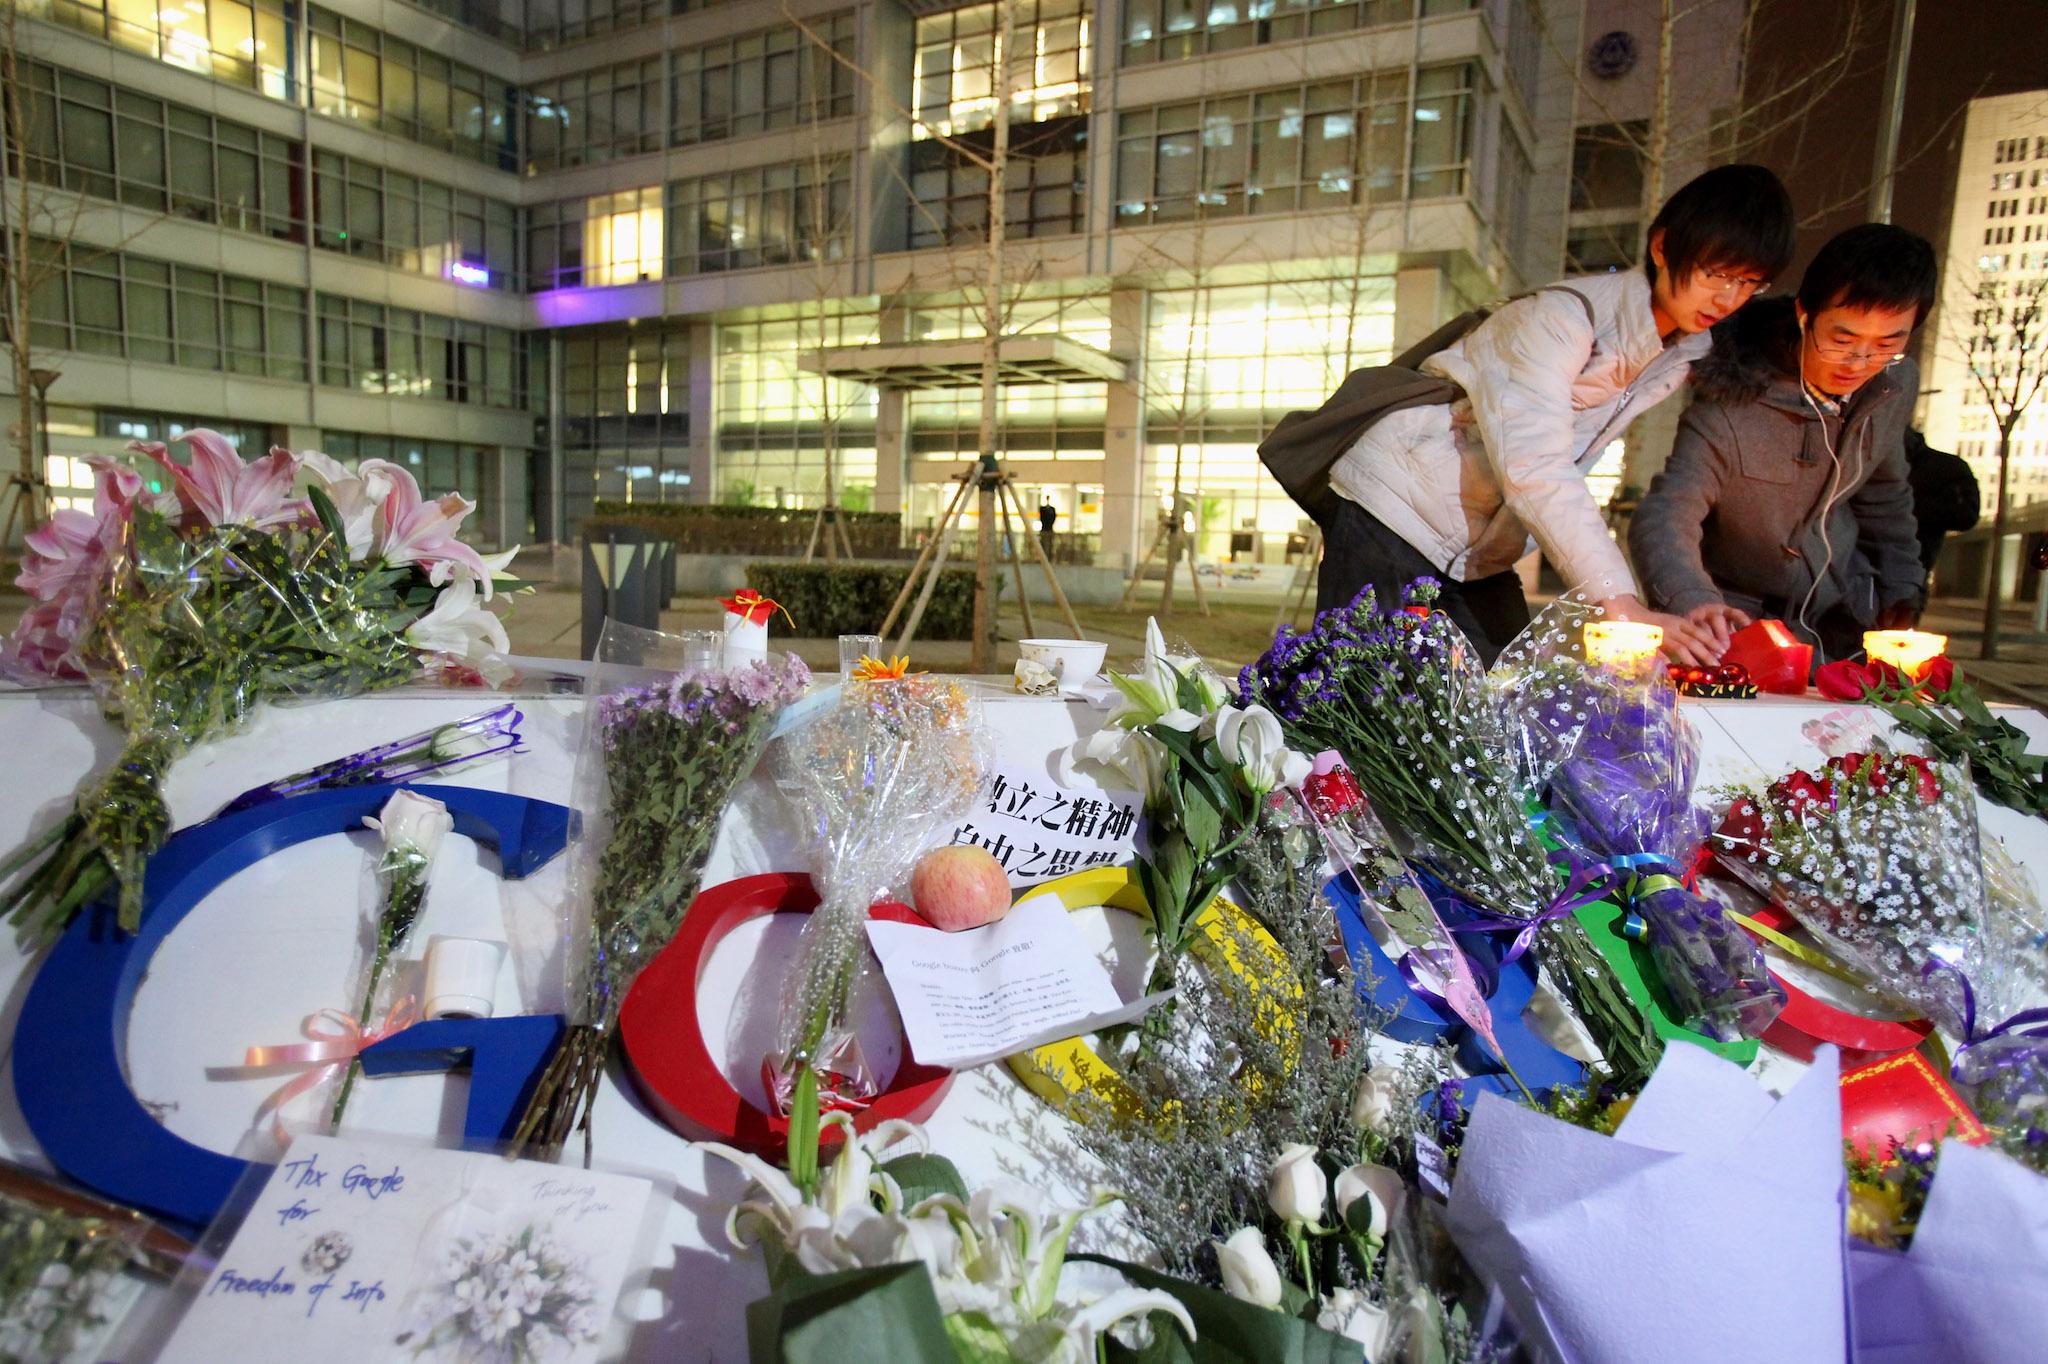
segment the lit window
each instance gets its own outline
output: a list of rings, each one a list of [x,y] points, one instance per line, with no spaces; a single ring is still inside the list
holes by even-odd
[[[585,283],[600,285],[628,284],[662,277],[663,215],[660,192],[656,187],[593,197],[588,203],[584,226]]]

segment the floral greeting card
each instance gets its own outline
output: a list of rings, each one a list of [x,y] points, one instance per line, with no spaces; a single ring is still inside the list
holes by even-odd
[[[620,1296],[647,1266],[665,1200],[656,1185],[641,1178],[370,1139],[303,1135],[274,1169],[240,1228],[199,1283],[196,1298],[160,1357],[164,1361],[210,1361],[239,1357],[251,1339],[263,1339],[272,1357],[304,1364],[400,1359],[435,1364],[517,1360],[593,1361],[616,1356],[624,1336],[612,1329]]]

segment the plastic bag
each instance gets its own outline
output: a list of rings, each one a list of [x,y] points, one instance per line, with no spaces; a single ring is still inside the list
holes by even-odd
[[[634,977],[672,940],[697,892],[724,809],[765,748],[783,708],[809,686],[810,671],[794,653],[725,670],[662,672],[644,661],[680,656],[680,639],[607,621],[586,698],[574,787],[582,825],[571,855],[570,910],[564,921],[570,1034],[555,1054],[518,1128],[519,1144],[555,1150],[578,1121],[586,1124],[618,1013]]]
[[[1548,808],[1563,820],[1560,837],[1626,873],[1625,905],[1639,920],[1661,979],[1684,1026],[1722,1041],[1761,1036],[1785,1005],[1785,994],[1770,976],[1760,950],[1715,904],[1686,888],[1682,879],[1708,835],[1710,815],[1692,800],[1699,761],[1699,736],[1679,708],[1677,693],[1661,663],[1627,670],[1593,665],[1559,652],[1561,640],[1554,631],[1520,639],[1495,672],[1496,684],[1518,701],[1523,749],[1548,775]]]
[[[215,432],[190,432],[191,465],[171,462],[161,444],[131,447],[161,464],[176,490],[152,495],[133,468],[99,459],[95,514],[64,510],[28,539],[33,554],[19,580],[38,600],[9,641],[3,659],[12,671],[87,678],[126,739],[117,762],[82,784],[68,820],[0,865],[0,877],[22,873],[0,902],[27,938],[47,941],[103,890],[116,890],[121,925],[132,932],[140,921],[144,867],[172,830],[161,784],[173,761],[199,743],[242,726],[260,702],[283,697],[343,696],[395,685],[417,673],[421,653],[506,644],[501,624],[475,600],[497,569],[454,536],[470,505],[455,495],[424,505],[410,472],[384,461],[366,461],[353,474],[322,455],[281,450],[246,465]]]
[[[887,669],[893,676],[854,675],[843,684],[838,703],[789,734],[774,757],[777,787],[799,814],[799,825],[817,831],[811,857],[820,904],[802,930],[778,1028],[777,1053],[763,1064],[769,1091],[784,1108],[804,1070],[816,1075],[822,1092],[856,1103],[875,1092],[846,1019],[847,1001],[869,965],[863,924],[873,903],[902,893],[917,859],[944,824],[966,813],[991,765],[990,742],[973,693],[959,680]]]

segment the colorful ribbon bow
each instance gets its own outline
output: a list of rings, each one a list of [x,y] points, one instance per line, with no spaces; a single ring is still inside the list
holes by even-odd
[[[281,1115],[288,1104],[346,1067],[364,1050],[412,1026],[418,1019],[417,1001],[412,995],[395,1002],[381,1025],[366,1032],[356,1018],[329,1007],[307,1016],[300,1027],[308,1042],[247,1048],[244,1065],[253,1069],[300,1065],[314,1067],[289,1081],[268,1099],[259,1111],[271,1110],[273,1134],[282,1146],[290,1140]]]
[[[1528,951],[1541,927],[1547,922],[1568,916],[1578,909],[1608,898],[1621,874],[1612,864],[1599,861],[1587,861],[1575,868],[1563,890],[1545,910],[1531,918],[1505,917],[1478,918],[1451,926],[1453,932],[1484,933],[1514,932],[1515,936],[1501,959],[1502,967],[1513,963]]]

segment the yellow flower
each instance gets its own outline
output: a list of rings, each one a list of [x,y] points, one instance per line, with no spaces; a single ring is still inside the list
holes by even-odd
[[[1610,1135],[1616,1131],[1632,1107],[1637,1096],[1627,1095],[1613,1101],[1600,1114],[1596,1122],[1596,1129]]]
[[[1850,1198],[1847,1210],[1847,1229],[1850,1234],[1879,1247],[1896,1248],[1902,1244],[1904,1212],[1903,1201],[1899,1190],[1890,1183],[1873,1183],[1859,1180],[1849,1183]]]
[[[909,675],[909,658],[905,656],[893,656],[887,662],[864,655],[851,674],[853,680],[870,682],[900,680]]]

